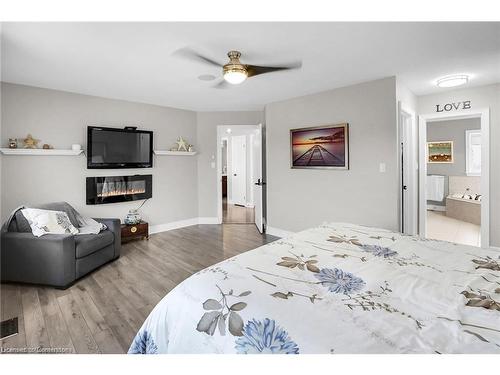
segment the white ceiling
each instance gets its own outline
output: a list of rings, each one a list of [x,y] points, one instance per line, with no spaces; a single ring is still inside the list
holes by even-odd
[[[224,23],[4,23],[2,27],[2,81],[107,97],[202,111],[225,110],[260,110],[268,103],[389,76],[396,76],[418,96],[442,90],[435,86],[435,79],[448,74],[465,73],[471,76],[469,87],[500,82],[500,23]],[[214,82],[201,81],[197,77],[204,74],[222,75],[219,69],[197,62],[185,61],[172,53],[187,45],[224,64],[228,50],[235,49],[242,51],[242,63],[270,65],[302,60],[304,66],[299,70],[267,74],[252,78],[240,85],[227,90],[213,89]]]

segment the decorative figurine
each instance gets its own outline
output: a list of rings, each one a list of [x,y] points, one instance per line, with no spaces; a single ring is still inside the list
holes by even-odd
[[[193,152],[194,150],[193,145],[188,145],[188,152]]]
[[[15,138],[9,138],[9,148],[13,149],[17,148],[17,139]]]
[[[187,144],[185,140],[181,137],[180,136],[177,142],[176,141],[177,145],[177,151],[187,151]]]
[[[28,134],[26,138],[24,139],[23,140],[24,148],[31,149],[37,148],[37,146],[40,141],[41,140],[34,139],[31,134]]]
[[[45,144],[41,147],[44,149],[53,149],[53,147],[52,146],[48,144]]]

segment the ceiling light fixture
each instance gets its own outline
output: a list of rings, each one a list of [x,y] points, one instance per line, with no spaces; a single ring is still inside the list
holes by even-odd
[[[231,128],[227,128],[229,129],[226,129],[226,131],[229,135],[232,131]]]
[[[227,54],[230,60],[227,64],[223,66],[223,70],[224,80],[231,84],[235,85],[240,84],[246,80],[248,76],[248,73],[245,65],[241,64],[239,59],[241,55],[241,53],[237,51],[231,51]]]
[[[437,82],[437,86],[439,87],[446,88],[459,86],[463,85],[467,83],[469,78],[467,75],[450,75],[452,76],[448,76],[438,79]]]

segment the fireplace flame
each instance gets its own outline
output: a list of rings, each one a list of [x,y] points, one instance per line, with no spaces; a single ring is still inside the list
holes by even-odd
[[[96,195],[100,198],[104,198],[118,196],[124,195],[143,194],[147,191],[143,188],[137,189],[131,188],[129,189],[125,189],[123,190],[119,189],[113,190],[103,191],[101,192]]]

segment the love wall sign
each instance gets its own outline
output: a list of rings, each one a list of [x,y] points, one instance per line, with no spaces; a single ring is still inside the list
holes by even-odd
[[[468,100],[467,101],[463,101],[457,102],[447,103],[443,105],[441,104],[437,104],[436,107],[436,112],[448,112],[456,110],[460,110],[471,109],[471,102],[472,101]]]

